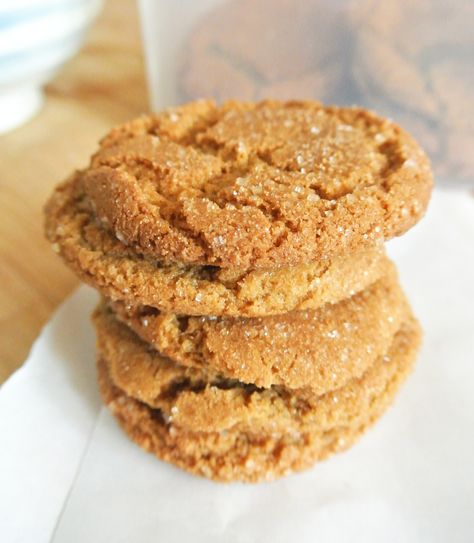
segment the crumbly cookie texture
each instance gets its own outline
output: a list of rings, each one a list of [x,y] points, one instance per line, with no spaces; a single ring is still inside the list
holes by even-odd
[[[381,355],[387,351],[397,330],[408,313],[407,301],[398,283],[394,266],[390,264],[387,275],[362,292],[334,305],[328,304],[318,310],[290,312],[282,315],[250,319],[244,318],[192,317],[160,312],[152,308],[128,306],[122,302],[108,302],[116,318],[128,325],[141,339],[178,364],[199,368],[211,368],[229,378],[267,388],[277,384],[292,388],[310,387],[317,394],[339,387],[355,376],[359,376]],[[110,342],[116,347],[115,363],[131,365],[118,340],[110,336]],[[112,315],[108,315],[104,305],[98,313],[106,313],[101,318],[113,323]],[[108,333],[104,330],[102,342]]]
[[[223,481],[238,480],[252,482],[271,479],[308,467],[313,463],[349,446],[367,427],[375,421],[390,403],[412,366],[419,345],[420,331],[416,321],[411,319],[402,326],[385,358],[381,357],[360,379],[356,379],[341,390],[324,395],[305,408],[293,407],[288,419],[305,417],[311,421],[301,432],[294,423],[280,425],[281,413],[272,409],[270,416],[276,423],[275,428],[263,430],[259,424],[241,430],[235,422],[226,428],[208,423],[217,413],[213,390],[217,387],[208,385],[201,390],[192,391],[189,383],[170,391],[172,396],[189,395],[187,403],[176,405],[170,413],[160,408],[153,408],[127,394],[117,386],[108,371],[108,365],[99,358],[99,382],[103,399],[131,438],[147,451],[192,473]],[[230,395],[217,402],[224,410],[223,417],[231,417],[227,401],[235,404],[234,398]],[[261,418],[265,406],[259,404],[256,415]],[[227,389],[216,389],[224,394],[233,391],[231,387]],[[248,392],[250,405],[256,392]],[[222,417],[219,413],[216,422]]]
[[[46,233],[54,248],[82,280],[96,288],[107,297],[134,305],[147,305],[162,311],[188,315],[226,315],[255,316],[277,314],[292,310],[315,309],[328,302],[334,303],[362,290],[386,273],[387,264],[382,247],[373,247],[356,253],[293,268],[258,269],[248,270],[169,264],[138,254],[98,224],[87,202],[80,172],[56,189],[46,208]]]
[[[105,229],[138,252],[165,261],[243,269],[294,266],[361,250],[403,233],[417,222],[424,212],[431,192],[432,178],[427,158],[415,141],[397,125],[364,109],[327,107],[315,102],[287,102],[267,101],[256,103],[227,102],[220,107],[207,100],[167,110],[160,114],[141,118],[112,130],[103,140],[82,178],[86,200]]]
[[[95,313],[99,356],[106,365],[113,382],[127,394],[153,407],[160,409],[165,416],[172,417],[175,424],[191,431],[219,431],[237,429],[248,431],[302,431],[316,422],[320,425],[344,425],[346,416],[355,417],[366,409],[366,402],[370,400],[364,392],[365,389],[375,391],[378,386],[384,386],[385,375],[393,366],[385,362],[384,355],[390,360],[391,355],[385,353],[370,361],[365,372],[356,368],[355,375],[339,387],[334,387],[323,396],[310,388],[292,389],[282,386],[261,388],[232,379],[210,366],[188,367],[177,364],[152,349],[110,314],[100,311]],[[341,411],[334,407],[341,399],[351,397],[351,412]]]

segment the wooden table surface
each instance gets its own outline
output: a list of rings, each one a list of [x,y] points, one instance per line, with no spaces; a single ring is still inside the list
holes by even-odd
[[[73,169],[85,165],[99,138],[113,125],[146,111],[148,107],[137,12],[134,0],[107,1],[101,14],[91,29],[81,52],[64,67],[56,78],[47,86],[45,105],[40,114],[25,125],[0,138],[0,334],[0,384],[25,360],[33,341],[54,309],[77,284],[77,280],[51,250],[42,233],[42,207],[53,186],[68,175]]]

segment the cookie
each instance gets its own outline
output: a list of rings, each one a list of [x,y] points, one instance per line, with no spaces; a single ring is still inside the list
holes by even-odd
[[[321,425],[344,425],[347,416],[356,416],[366,408],[367,395],[363,393],[364,389],[375,391],[384,384],[385,375],[393,366],[384,362],[385,353],[371,359],[365,373],[357,367],[356,373],[340,387],[334,386],[324,397],[308,387],[293,390],[283,386],[263,388],[241,382],[226,375],[212,366],[188,367],[177,364],[155,351],[109,313],[98,310],[94,319],[97,332],[99,357],[107,367],[113,382],[127,394],[155,408],[159,408],[165,416],[172,417],[175,424],[188,430],[209,432],[236,429],[248,431],[301,431],[317,422]],[[337,410],[333,405],[343,398],[350,398],[351,410]]]
[[[129,437],[146,451],[156,455],[160,459],[175,465],[195,475],[203,476],[221,482],[241,481],[254,483],[266,480],[272,480],[309,467],[317,461],[325,458],[350,446],[372,420],[355,430],[351,428],[339,428],[324,432],[278,435],[246,434],[238,432],[193,433],[180,430],[164,421],[159,410],[154,410],[142,403],[126,395],[112,383],[103,364],[99,361],[99,382],[102,398]]]
[[[432,178],[427,158],[415,141],[398,126],[363,109],[327,107],[315,102],[286,102],[267,101],[258,103],[228,102],[219,107],[211,102],[196,102],[134,121],[115,129],[103,140],[88,169],[82,175],[85,199],[102,226],[137,253],[168,262],[242,269],[269,268],[307,264],[372,247],[404,232],[416,223],[423,214],[431,192]]]
[[[207,431],[208,425],[201,424],[200,416],[196,412],[197,400],[192,398],[184,418],[179,416],[179,408],[175,408],[169,416],[163,410],[150,407],[128,395],[116,385],[110,377],[105,363],[99,359],[99,381],[102,397],[129,436],[139,445],[159,458],[172,463],[192,473],[223,481],[233,481],[238,480],[252,482],[271,479],[308,467],[317,461],[346,448],[371,424],[377,419],[390,403],[411,368],[418,348],[420,333],[417,323],[411,318],[398,332],[390,349],[385,357],[381,357],[363,377],[354,381],[342,389],[322,396],[306,411],[306,416],[313,421],[302,431],[293,430],[294,424],[289,426],[276,424],[271,431],[262,432],[257,424],[249,430],[238,430],[235,424],[217,431]],[[210,418],[216,412],[215,404],[210,400],[210,413],[204,414],[204,418]],[[280,412],[272,410],[268,415],[277,423],[280,419]],[[188,384],[184,384],[176,393],[181,395]],[[207,386],[204,390],[204,395],[215,388]],[[229,410],[224,402],[224,419]],[[298,416],[295,411],[289,418]],[[264,416],[259,410],[256,415]]]
[[[235,0],[218,6],[206,13],[191,32],[185,46],[185,60],[178,76],[179,85],[184,102],[207,96],[220,101],[231,98],[254,100],[268,97],[282,99],[308,98],[325,99],[341,103],[344,93],[350,54],[351,30],[347,22],[342,6],[322,0],[312,0],[301,2],[290,0]],[[307,39],[316,34],[318,39]]]
[[[417,0],[408,7],[402,2],[365,0],[354,5],[353,24],[358,29],[355,50],[353,69],[354,77],[363,97],[362,104],[394,118],[412,132],[430,154],[436,174],[447,180],[471,180],[474,172],[474,161],[460,142],[472,140],[474,132],[469,121],[473,114],[471,94],[474,69],[474,40],[472,30],[474,22],[474,5],[468,0],[457,1],[455,9],[441,0]]]
[[[407,302],[398,283],[394,266],[388,265],[388,274],[362,292],[334,305],[328,304],[317,310],[296,311],[272,317],[250,318],[192,317],[160,312],[152,308],[128,306],[122,302],[108,302],[115,316],[130,327],[144,341],[169,358],[181,365],[199,368],[211,368],[229,378],[267,388],[277,384],[292,388],[310,387],[317,394],[339,387],[355,376],[360,376],[377,358],[388,350],[394,335],[407,315]],[[110,341],[117,351],[114,357],[115,365],[130,364],[113,332],[111,324]],[[101,311],[106,314],[100,318],[107,319],[107,310],[104,306]]]
[[[130,304],[152,306],[162,311],[190,315],[230,315],[253,316],[276,314],[292,310],[314,309],[328,302],[336,302],[361,290],[381,277],[386,272],[386,262],[382,248],[370,248],[351,255],[292,268],[279,268],[268,270],[233,270],[210,267],[167,264],[148,257],[137,255],[133,249],[121,242],[99,225],[85,200],[81,174],[77,173],[69,181],[57,188],[46,209],[46,230],[53,247],[82,280],[96,288],[107,297]]]

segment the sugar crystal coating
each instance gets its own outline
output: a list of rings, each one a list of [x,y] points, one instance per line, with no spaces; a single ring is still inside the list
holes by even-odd
[[[366,250],[332,259],[324,259],[313,264],[260,270],[224,269],[216,267],[169,264],[137,254],[132,246],[124,244],[100,225],[86,203],[82,174],[78,173],[57,188],[47,205],[46,216],[46,231],[48,237],[67,264],[85,281],[101,291],[105,296],[133,305],[149,305],[164,311],[193,315],[230,315],[253,316],[283,313],[290,310],[316,308],[328,302],[336,302],[352,293],[358,292],[381,277],[386,271],[384,254],[381,248],[371,247]],[[215,246],[227,246],[227,240],[222,233],[213,237]]]
[[[103,140],[84,175],[86,200],[107,229],[113,229],[120,240],[132,246],[136,252],[166,261],[244,269],[306,264],[322,258],[355,251],[372,244],[377,238],[388,239],[404,232],[421,217],[429,197],[432,181],[427,158],[411,137],[393,123],[363,109],[327,107],[315,102],[286,102],[266,101],[258,103],[227,102],[220,107],[211,102],[196,102],[153,116],[142,118],[112,130]],[[352,234],[341,243],[338,229]],[[402,201],[407,212],[401,213]],[[418,206],[412,205],[416,195]]]
[[[214,381],[206,386],[200,384],[198,376],[189,374],[184,386],[172,385],[182,370],[157,357],[153,363],[157,372],[155,383],[154,398],[148,405],[136,399],[137,391],[133,379],[118,380],[109,351],[102,346],[99,362],[99,384],[104,401],[134,441],[163,460],[169,461],[193,473],[218,480],[239,480],[250,481],[269,480],[295,470],[303,469],[351,444],[361,433],[377,419],[390,403],[412,366],[419,344],[419,326],[410,318],[396,335],[389,351],[390,364],[380,357],[362,377],[337,390],[315,398],[310,395],[287,394],[283,389],[260,390],[256,388],[242,388],[238,383]],[[146,350],[133,356],[135,363],[142,364],[152,355]]]

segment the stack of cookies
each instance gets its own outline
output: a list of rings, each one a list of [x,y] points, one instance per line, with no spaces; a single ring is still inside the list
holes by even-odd
[[[421,332],[398,283],[396,269],[384,254],[383,241],[406,231],[423,215],[433,183],[427,158],[413,139],[396,125],[362,109],[327,107],[315,102],[215,103],[201,100],[114,128],[102,141],[87,170],[77,172],[55,190],[46,208],[46,232],[52,245],[79,277],[99,290],[103,297],[93,317],[98,339],[98,370],[101,395],[129,436],[146,450],[191,472],[219,480],[255,481],[274,478],[303,468],[351,445],[387,408],[414,362]]]

